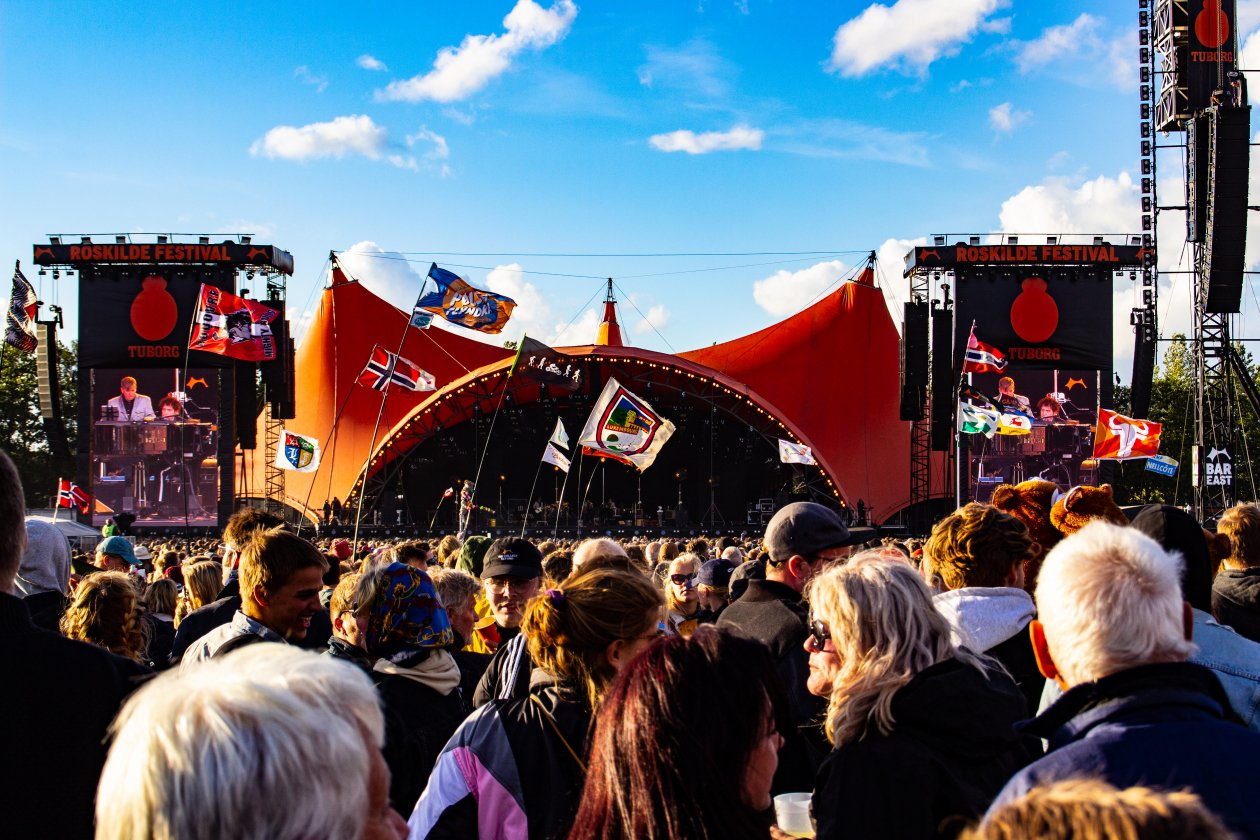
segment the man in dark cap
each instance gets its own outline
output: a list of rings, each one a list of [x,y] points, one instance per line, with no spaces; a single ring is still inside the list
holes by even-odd
[[[519,629],[526,603],[539,591],[542,575],[542,556],[536,547],[526,539],[496,539],[485,552],[481,576],[487,602],[494,620],[493,630],[498,636],[498,646],[474,695],[473,706],[480,706],[492,699],[506,699],[526,696],[532,665]]]
[[[703,614],[700,620],[704,622],[715,622],[728,604],[728,589],[731,576],[736,567],[730,560],[721,558],[705,561],[700,567],[696,580],[700,604]]]
[[[768,555],[764,580],[750,579],[743,595],[723,612],[716,625],[765,643],[776,659],[788,695],[790,708],[779,712],[780,719],[788,719],[796,731],[780,730],[786,739],[772,788],[774,794],[811,789],[819,755],[812,751],[810,741],[824,745],[817,722],[826,703],[808,692],[809,658],[803,644],[808,634],[809,609],[801,593],[810,579],[828,563],[845,559],[852,548],[870,538],[872,529],[847,529],[837,512],[814,502],[796,502],[779,509],[767,525],[764,542]]]

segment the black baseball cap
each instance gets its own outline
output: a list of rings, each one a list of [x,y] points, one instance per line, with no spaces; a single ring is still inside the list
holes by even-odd
[[[538,549],[530,542],[521,538],[509,539],[502,538],[493,541],[485,554],[481,574],[482,579],[497,577],[513,577],[529,580],[542,576],[542,556]]]
[[[858,545],[874,538],[877,534],[873,528],[847,528],[836,511],[814,502],[795,502],[782,508],[774,514],[767,526],[764,539],[770,562],[774,564],[784,563],[792,556],[810,557],[824,550]]]

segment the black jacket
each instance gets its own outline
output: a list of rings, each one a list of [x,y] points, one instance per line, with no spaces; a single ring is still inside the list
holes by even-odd
[[[450,738],[471,710],[457,688],[444,695],[426,685],[402,675],[374,672],[370,675],[376,683],[382,703],[386,726],[386,736],[383,754],[391,773],[390,798],[392,806],[401,813],[410,813],[426,785],[439,755]]]
[[[83,642],[73,641],[34,626],[23,600],[0,592],[0,673],[4,674],[5,690],[0,691],[0,723],[3,745],[0,755],[0,811],[4,836],[16,838],[92,838],[95,793],[106,755],[105,734],[124,699],[152,671],[137,663]]]
[[[772,786],[773,794],[810,790],[820,760],[828,747],[820,726],[827,701],[808,692],[809,656],[803,645],[807,635],[808,607],[799,592],[784,583],[770,580],[750,580],[745,593],[722,612],[716,623],[718,627],[761,642],[769,648],[776,662],[787,695],[789,708],[778,712],[781,719],[780,730],[785,739]]]
[[[991,670],[987,676],[953,658],[922,671],[892,697],[893,729],[886,735],[873,728],[861,739],[836,747],[822,762],[812,801],[818,839],[953,837],[984,811],[1009,778],[1033,757],[1013,729],[1024,714],[1025,700],[1008,675]]]
[[[1260,643],[1260,568],[1248,568],[1243,570],[1227,569],[1220,572],[1214,582],[1211,599],[1212,612],[1218,623],[1232,627],[1239,634]]]
[[[477,709],[494,699],[523,698],[528,694],[533,664],[524,638],[518,628],[498,628],[501,642],[486,664],[472,696],[472,706]]]
[[[170,653],[171,665],[178,665],[187,649],[195,642],[217,627],[230,623],[242,604],[239,588],[239,580],[233,579],[220,591],[218,600],[204,606],[185,616],[176,630]],[[291,643],[301,648],[318,651],[324,650],[332,633],[331,618],[326,610],[313,614],[306,636]]]

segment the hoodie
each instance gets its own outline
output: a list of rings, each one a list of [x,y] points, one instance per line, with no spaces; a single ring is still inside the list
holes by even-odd
[[[1022,589],[1006,587],[967,587],[941,593],[934,597],[934,604],[953,629],[955,644],[984,653],[1000,662],[1015,681],[1025,698],[1029,718],[1036,713],[1045,681],[1037,666],[1027,627],[1036,614],[1032,597]]]
[[[14,584],[14,594],[23,599],[35,625],[59,634],[59,623],[68,603],[66,596],[71,568],[71,555],[67,539],[52,523],[38,519],[28,519],[26,523],[27,543]]]
[[[1240,634],[1256,642],[1260,642],[1260,567],[1242,569],[1223,569],[1214,580],[1211,598],[1212,611],[1218,622],[1231,627]]]

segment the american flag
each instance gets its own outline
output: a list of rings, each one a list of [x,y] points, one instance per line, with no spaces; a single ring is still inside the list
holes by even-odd
[[[34,289],[21,272],[20,263],[15,266],[10,304],[7,313],[4,341],[27,353],[34,352],[38,344],[35,329],[35,319],[38,307],[38,302]]]
[[[372,355],[357,381],[361,385],[385,392],[391,384],[407,388],[412,391],[431,391],[436,389],[434,377],[403,357],[390,352],[378,346],[374,347]]]

